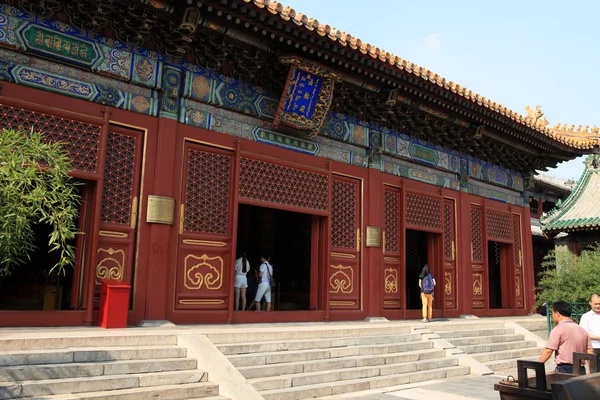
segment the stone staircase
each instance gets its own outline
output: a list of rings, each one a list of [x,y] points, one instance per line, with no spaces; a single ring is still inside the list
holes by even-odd
[[[459,366],[457,358],[447,357],[444,350],[434,348],[432,342],[421,340],[421,333],[411,333],[411,327],[396,324],[377,327],[370,325],[364,327],[338,328],[334,327],[316,330],[241,332],[234,334],[206,335],[266,400],[297,400],[359,391],[469,374],[469,367]]]
[[[493,371],[503,371],[516,369],[518,359],[537,360],[542,350],[535,341],[525,340],[524,335],[515,333],[514,329],[505,327],[504,322],[466,323],[457,324],[447,323],[437,323],[433,322],[426,327],[461,350]]]
[[[124,335],[120,336],[90,336],[51,338],[0,339],[0,399],[45,400],[72,400],[76,399],[113,400],[178,399],[227,400],[219,395],[218,385],[208,382],[208,373],[197,368],[197,360],[186,357],[186,348],[177,346],[177,335]]]

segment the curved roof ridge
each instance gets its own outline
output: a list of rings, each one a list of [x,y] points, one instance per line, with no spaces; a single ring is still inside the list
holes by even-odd
[[[548,128],[543,124],[539,124],[536,119],[531,119],[529,115],[525,116],[470,90],[427,69],[368,43],[362,41],[358,38],[329,25],[324,24],[274,0],[243,0],[244,3],[250,3],[259,8],[265,9],[273,15],[277,15],[286,21],[291,21],[295,24],[338,43],[342,46],[348,47],[372,58],[389,64],[439,86],[511,119],[516,122],[531,128],[568,146],[581,149],[589,149],[599,144],[600,136],[596,129],[595,136],[577,137],[563,134],[559,131]]]
[[[585,164],[585,168],[576,186],[571,193],[560,206],[555,207],[547,216],[540,219],[543,231],[565,231],[574,230],[583,227],[591,227],[600,226],[600,208],[596,206],[600,201],[600,155],[595,154],[587,157]]]

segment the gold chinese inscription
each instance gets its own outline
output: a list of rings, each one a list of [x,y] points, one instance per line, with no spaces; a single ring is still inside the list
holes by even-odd
[[[124,250],[116,250],[112,248],[104,249],[99,247],[98,252],[98,256],[99,262],[96,267],[96,284],[101,284],[101,280],[119,280],[123,279],[123,275],[125,262],[125,254]]]
[[[451,273],[447,272],[444,272],[444,278],[445,282],[444,289],[446,295],[450,295],[452,292],[452,288],[451,277],[452,279]]]
[[[348,294],[353,292],[353,268],[350,266],[345,266],[341,265],[336,266],[332,265],[331,266],[335,271],[330,278],[330,293],[343,293]]]
[[[474,273],[473,276],[473,295],[482,295],[483,293],[482,274],[480,273]]]
[[[391,293],[397,293],[398,291],[398,273],[396,269],[392,268],[388,268],[384,270],[385,274],[384,288],[385,292],[386,293],[390,294]]]
[[[30,25],[24,32],[24,37],[28,45],[33,48],[40,51],[53,54],[63,58],[83,62],[86,64],[91,64],[97,56],[96,51],[92,43],[87,42],[64,34],[47,30],[38,26]]]
[[[223,267],[224,263],[222,257],[219,256],[211,257],[205,254],[199,257],[191,254],[185,257],[184,264],[184,287],[190,290],[199,290],[203,288],[210,290],[217,290],[221,288],[222,284]]]

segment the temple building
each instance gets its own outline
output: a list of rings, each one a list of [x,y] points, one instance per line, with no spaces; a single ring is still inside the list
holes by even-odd
[[[534,279],[536,288],[540,277],[539,275],[542,270],[542,263],[547,254],[555,248],[554,237],[547,237],[542,230],[542,224],[539,219],[546,216],[559,202],[563,202],[570,194],[575,186],[576,182],[572,180],[565,180],[556,178],[543,174],[535,174],[533,181],[533,187],[527,190],[529,196],[529,200],[531,217],[531,226],[533,257]],[[557,235],[559,238],[565,235],[560,233]]]
[[[591,245],[600,242],[600,157],[597,153],[586,158],[584,171],[569,197],[564,201],[559,202],[546,216],[541,218],[542,228],[543,233],[549,237],[554,237],[555,246],[557,250],[562,250],[577,254]]]
[[[558,125],[550,128],[539,106],[519,114],[437,74],[270,0],[205,0],[195,1],[145,0],[0,0],[0,128],[36,129],[63,143],[72,160],[72,176],[82,184],[76,264],[64,277],[47,274],[47,260],[38,253],[32,263],[0,279],[0,326],[94,324],[97,312],[99,286],[104,279],[119,279],[131,285],[129,324],[147,320],[169,320],[177,324],[357,320],[375,316],[391,319],[421,318],[418,276],[423,264],[430,264],[437,281],[433,317],[527,315],[533,304],[534,278],[529,193],[534,172],[598,150],[598,128]],[[254,269],[262,256],[271,255],[276,281],[273,312],[233,311],[234,262],[238,251],[244,251]]]

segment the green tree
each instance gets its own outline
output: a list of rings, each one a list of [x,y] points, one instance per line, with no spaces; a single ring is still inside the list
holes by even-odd
[[[579,256],[574,255],[566,251],[553,251],[548,254],[542,264],[543,270],[541,274],[541,278],[538,284],[537,307],[545,302],[552,303],[558,301],[564,301],[572,303],[579,302],[587,303],[589,295],[593,293],[600,293],[600,244],[595,244],[588,249],[581,252]]]
[[[34,228],[36,224],[48,224],[50,228],[48,247],[50,252],[58,252],[57,262],[50,270],[58,273],[65,273],[65,268],[73,266],[75,255],[75,248],[69,244],[77,233],[78,206],[80,201],[77,184],[69,175],[71,167],[68,155],[60,143],[45,142],[43,133],[4,129],[0,134],[0,276],[10,274],[13,269],[24,264],[30,259],[30,255],[36,248],[36,234]]]

